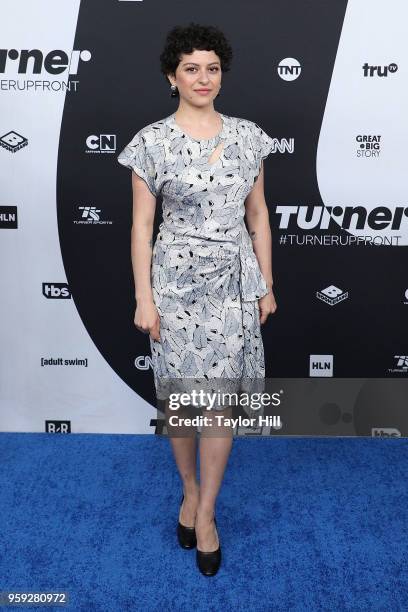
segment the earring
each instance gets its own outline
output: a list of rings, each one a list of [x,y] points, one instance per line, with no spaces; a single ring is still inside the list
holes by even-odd
[[[220,93],[219,91],[216,96],[217,98],[220,94]],[[221,90],[221,85],[220,88]]]
[[[171,85],[170,90],[171,88],[171,97],[176,97],[177,95],[177,86],[175,85]]]

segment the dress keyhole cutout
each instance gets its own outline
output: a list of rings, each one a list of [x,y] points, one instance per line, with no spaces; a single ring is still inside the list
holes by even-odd
[[[224,143],[222,140],[217,146],[211,154],[207,162],[211,165],[216,162],[219,158],[223,149],[224,145]]]

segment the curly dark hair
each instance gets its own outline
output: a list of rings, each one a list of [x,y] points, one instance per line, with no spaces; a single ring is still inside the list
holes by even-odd
[[[160,56],[161,71],[168,83],[167,74],[175,74],[177,67],[180,63],[182,54],[190,54],[195,50],[203,50],[214,51],[220,60],[222,72],[229,72],[233,54],[232,49],[225,36],[221,30],[214,26],[206,26],[191,22],[186,26],[175,26],[167,35],[164,48]]]

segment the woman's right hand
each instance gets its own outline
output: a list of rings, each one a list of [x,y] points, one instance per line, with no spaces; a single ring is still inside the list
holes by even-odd
[[[149,333],[152,339],[160,342],[160,318],[156,306],[152,300],[144,302],[144,301],[137,303],[134,319],[134,323],[137,329],[138,329],[144,333]]]

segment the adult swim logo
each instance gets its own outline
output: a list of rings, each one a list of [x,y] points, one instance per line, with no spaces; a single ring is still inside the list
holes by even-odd
[[[370,65],[366,62],[362,67],[363,71],[363,77],[387,77],[397,72],[398,68],[397,64],[393,62],[386,66],[380,66]]]
[[[285,58],[280,61],[277,70],[278,74],[280,78],[286,81],[294,81],[300,76],[301,72],[301,66],[298,60],[288,57],[290,58]]]
[[[370,210],[365,206],[361,205],[349,206],[282,206],[278,205],[275,210],[279,218],[279,229],[284,230],[306,230],[301,234],[284,232],[280,237],[279,242],[283,245],[319,245],[326,246],[387,245],[402,246],[408,244],[408,207],[400,206],[377,206]],[[312,234],[306,233],[312,230],[316,231],[327,230],[334,231],[340,228],[347,231],[348,235]]]
[[[381,135],[359,135],[355,137],[358,144],[358,147],[356,152],[356,156],[360,158],[378,158],[380,155],[380,147]]]
[[[35,91],[66,91],[77,90],[79,81],[72,78],[78,75],[81,63],[90,61],[92,56],[90,50],[73,50],[68,53],[60,49],[55,49],[47,52],[39,49],[0,49],[0,75],[8,76],[9,80],[2,78],[2,90]],[[20,75],[32,76],[39,75],[40,78],[32,79],[21,79]],[[51,76],[51,80],[46,77]]]

